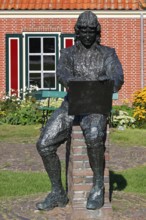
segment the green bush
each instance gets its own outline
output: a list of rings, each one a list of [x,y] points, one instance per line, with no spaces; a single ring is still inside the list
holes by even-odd
[[[134,128],[135,128],[135,119],[133,117],[129,116],[128,112],[120,110],[116,110],[114,114],[113,112],[112,119],[112,125],[113,127],[117,127],[121,129],[124,129],[129,127]]]
[[[125,103],[122,105],[113,106],[112,111],[112,119],[111,121],[112,127],[117,127],[121,129],[124,129],[129,127],[134,128],[135,128],[135,119],[133,117],[133,112],[134,110],[130,105],[128,100],[127,104],[125,100]]]
[[[20,104],[20,107],[14,111],[13,112],[9,112],[5,117],[4,116],[2,122],[9,124],[16,125],[20,125],[18,124],[24,125],[29,124],[27,125],[34,124],[41,122],[41,115],[40,110],[39,112],[36,108],[36,105],[32,103],[25,103],[24,105],[23,103],[23,108]]]
[[[118,115],[119,113],[119,111],[123,111],[128,113],[129,116],[133,117],[133,113],[134,111],[133,107],[129,107],[128,105],[124,104],[125,105],[120,105],[114,106],[113,105],[112,112],[114,115]]]
[[[21,91],[20,93],[21,97],[20,97],[13,91],[11,96],[8,95],[4,95],[2,100],[0,100],[0,124],[7,123],[7,124],[18,125],[29,125],[39,123],[43,122],[42,121],[42,111],[37,108],[40,106],[47,106],[48,104],[48,99],[37,101],[34,96],[34,95],[36,88],[34,88],[31,85],[30,89],[25,88],[27,89],[25,91]],[[50,106],[57,108],[62,104],[63,99],[57,98],[59,99],[53,99],[53,97],[50,101]],[[49,115],[51,115],[53,111],[49,111]],[[24,100],[20,98],[24,96]]]
[[[28,89],[20,94],[24,96],[24,97],[23,101],[20,97],[18,97],[17,93],[12,93],[12,95],[11,96],[5,95],[1,101],[0,99],[0,122],[1,124],[4,123],[15,125],[19,125],[19,124],[23,125],[30,124],[35,124],[41,122],[41,113],[38,109],[37,111],[37,107],[39,104],[31,95],[31,91],[29,91]]]
[[[37,104],[27,100],[23,100],[15,109],[11,110],[11,104],[9,108],[10,109],[4,109],[3,112],[4,112],[1,118],[1,122],[4,123],[15,125],[19,125],[19,124],[23,125],[30,124],[35,124],[41,122],[41,113],[38,109],[37,111]]]
[[[136,120],[136,123],[138,127],[144,127],[142,128],[146,127],[146,87],[144,87],[144,88],[134,93],[134,102],[133,100],[134,113],[133,115]]]

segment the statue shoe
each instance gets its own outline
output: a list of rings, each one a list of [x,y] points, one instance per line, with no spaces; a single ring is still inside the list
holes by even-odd
[[[92,210],[100,209],[103,205],[104,201],[104,191],[103,186],[101,189],[97,190],[93,187],[88,197],[87,202],[86,208]]]
[[[56,207],[65,207],[68,202],[69,201],[67,196],[65,192],[63,191],[60,192],[62,193],[58,192],[60,193],[56,192],[53,192],[49,193],[47,197],[46,196],[45,200],[36,204],[36,208],[39,210],[51,210]]]

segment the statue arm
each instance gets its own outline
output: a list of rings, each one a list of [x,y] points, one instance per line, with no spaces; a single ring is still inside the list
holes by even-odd
[[[63,86],[67,88],[68,87],[68,83],[70,80],[74,80],[75,76],[74,78],[73,71],[73,59],[71,55],[72,55],[70,50],[66,49],[62,49],[64,50],[61,50],[61,54],[59,62],[57,68],[57,72],[56,72],[58,80]]]
[[[108,55],[108,56],[105,62],[106,74],[107,75],[109,79],[114,80],[114,92],[118,92],[121,88],[124,82],[124,78],[122,66],[114,49],[111,49],[111,53],[109,54]]]

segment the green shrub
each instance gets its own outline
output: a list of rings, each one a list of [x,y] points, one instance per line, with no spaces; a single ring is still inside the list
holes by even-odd
[[[144,88],[134,93],[134,98],[133,102],[134,112],[133,116],[136,120],[136,124],[140,127],[144,127],[145,126],[146,128],[146,87],[144,87]]]
[[[31,102],[32,101],[21,101],[21,102],[20,106],[15,109],[16,110],[10,111],[3,111],[5,112],[1,118],[1,122],[14,125],[19,125],[19,124],[23,125],[28,124],[35,124],[41,122],[41,112],[36,108],[37,106],[36,104]]]
[[[24,96],[24,100],[23,100],[19,97],[18,97],[17,93],[12,93],[12,95],[11,96],[5,95],[1,101],[0,99],[0,117],[1,115],[0,122],[1,124],[4,123],[15,125],[19,125],[19,124],[23,125],[30,124],[35,124],[41,122],[41,113],[38,109],[37,111],[37,107],[39,104],[35,99],[35,98],[31,96],[31,93],[28,89],[20,94]]]
[[[61,106],[63,99],[61,98],[51,98],[49,104],[49,106],[56,107],[54,108],[59,108]],[[47,106],[48,104],[48,98],[40,101],[40,106]]]
[[[128,112],[120,110],[117,110],[117,112],[116,110],[114,114],[113,112],[112,121],[112,125],[113,127],[117,127],[122,129],[130,127],[135,128],[135,119],[133,117],[129,116]]]
[[[128,113],[129,116],[133,117],[133,111],[134,111],[133,107],[131,107],[125,104],[121,105],[117,105],[112,107],[112,112],[114,115],[119,114],[119,111],[123,111]]]
[[[5,95],[4,96],[2,100],[0,100],[0,124],[5,123],[15,125],[28,125],[32,124],[41,123],[42,121],[42,111],[40,110],[38,110],[38,106],[47,106],[48,104],[48,99],[37,101],[33,95],[35,91],[36,88],[33,88],[32,85],[30,89],[27,89],[26,87],[26,91],[21,91],[20,95],[25,98],[23,99],[22,99],[16,95],[18,94],[13,92],[11,96]],[[50,106],[57,108],[60,106],[63,100],[64,99],[57,98],[59,99],[53,98],[50,101]],[[49,111],[49,115],[51,115],[53,111]]]

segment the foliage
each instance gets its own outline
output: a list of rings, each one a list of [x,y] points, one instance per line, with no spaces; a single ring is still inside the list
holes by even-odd
[[[128,115],[132,117],[133,115],[133,111],[134,109],[128,104],[130,103],[125,103],[121,105],[116,105],[112,107],[112,113],[115,115],[117,115],[119,111],[123,111],[128,113]]]
[[[143,127],[146,123],[146,87],[142,88],[144,89],[138,91],[134,93],[134,99],[133,101],[134,113],[133,115],[136,120],[137,125],[141,127]]]
[[[51,98],[49,102],[49,106],[57,108],[59,108],[63,100],[62,98]],[[48,98],[44,100],[41,100],[40,102],[40,106],[47,106],[48,104]]]
[[[49,106],[54,108],[55,109],[59,108],[61,106],[63,99],[61,98],[50,98],[49,102]],[[48,106],[48,98],[41,100],[39,104],[41,106]],[[48,112],[48,116],[50,116],[52,114],[53,110],[49,110]]]
[[[133,117],[129,116],[128,112],[120,110],[115,110],[112,114],[112,126],[114,127],[118,127],[120,129],[124,129],[130,127],[135,128],[135,119]]]
[[[1,119],[1,123],[4,123],[16,125],[22,124],[21,125],[31,124],[35,124],[41,122],[41,114],[37,109],[37,103],[35,99],[30,96],[25,96],[27,97],[23,100],[22,100],[15,94],[10,95],[12,96],[6,96],[0,103],[0,109]]]
[[[39,101],[36,100],[33,94],[35,93],[36,89],[35,87],[31,86],[30,89],[27,89],[27,87],[25,91],[20,90],[22,91],[18,92],[20,93],[20,97],[19,97],[17,92],[13,91],[12,91],[11,95],[4,95],[2,100],[0,100],[0,124],[5,123],[15,125],[29,125],[39,123],[41,123],[42,119],[42,113],[38,108],[38,106],[47,106],[48,102],[48,99]],[[53,99],[51,99],[50,104],[50,106],[58,107],[61,105],[62,101],[62,99],[57,99],[59,100]],[[52,112],[51,110],[50,115]],[[23,98],[23,99],[21,98],[22,96]]]

